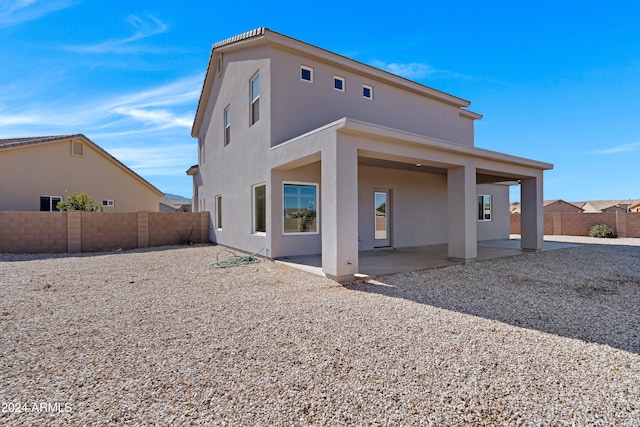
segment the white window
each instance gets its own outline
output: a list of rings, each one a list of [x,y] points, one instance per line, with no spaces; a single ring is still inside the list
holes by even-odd
[[[303,65],[301,65],[301,80],[311,82],[313,82],[313,69],[314,68]]]
[[[224,144],[225,146],[229,144],[230,143],[231,121],[231,113],[230,106],[227,106],[224,111]]]
[[[115,205],[115,204],[114,200],[103,200],[102,203],[103,206],[106,207],[114,207]]]
[[[221,195],[217,195],[216,197],[215,195],[215,228],[219,230],[222,229],[222,197]]]
[[[483,221],[491,221],[491,216],[492,206],[491,195],[478,195],[478,220]]]
[[[369,85],[363,85],[363,97],[367,99],[373,99],[373,87]]]
[[[337,76],[334,76],[334,89],[343,92],[345,91],[345,78]]]
[[[62,201],[62,197],[56,196],[40,196],[40,211],[57,211],[57,203]]]
[[[250,125],[252,125],[259,120],[259,103],[260,99],[259,80],[259,74],[256,74],[250,81],[251,104],[250,117]]]
[[[253,187],[253,216],[252,233],[256,234],[259,233],[266,233],[266,185],[261,184]]]
[[[318,234],[317,207],[318,184],[310,183],[283,183],[283,233],[288,234],[309,233]]]

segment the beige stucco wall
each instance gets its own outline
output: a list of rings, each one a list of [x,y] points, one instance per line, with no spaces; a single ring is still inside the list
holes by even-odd
[[[252,234],[252,185],[266,184],[269,178],[269,168],[266,160],[270,144],[270,72],[267,46],[259,46],[243,51],[227,52],[223,54],[223,72],[219,74],[216,69],[211,71],[217,74],[209,95],[215,101],[208,104],[199,139],[203,141],[204,149],[200,149],[199,178],[204,184],[198,188],[198,209],[211,211],[215,217],[215,197],[222,194],[223,214],[221,231],[211,227],[211,240],[255,253],[270,246],[264,233]],[[249,126],[250,96],[250,80],[258,71],[260,76],[260,119],[254,124]],[[224,146],[224,110],[228,105],[231,109],[231,143]],[[267,225],[270,221],[271,209],[267,208]],[[270,196],[271,186],[267,185],[267,200]],[[262,255],[269,255],[263,250]]]
[[[342,67],[336,63],[327,63],[311,57],[301,55],[275,48],[270,48],[271,59],[272,93],[270,103],[272,111],[272,145],[276,145],[344,117],[348,117],[417,134],[451,141],[469,146],[473,146],[473,120],[460,116],[460,108],[400,88],[366,74]],[[302,81],[300,77],[300,68],[302,64],[313,68],[313,82]],[[334,76],[345,77],[345,92],[334,89]],[[363,84],[373,86],[373,99],[367,99],[362,96]]]
[[[40,196],[59,196],[64,198],[66,189],[70,192],[85,193],[101,204],[103,200],[114,200],[115,207],[105,207],[105,211],[114,212],[139,211],[158,211],[161,195],[88,143],[84,143],[84,156],[71,155],[71,140],[56,141],[58,142],[37,144],[4,150],[0,151],[0,210],[25,211],[40,211]]]
[[[359,250],[370,250],[374,248],[374,190],[391,190],[389,211],[391,246],[396,247],[406,247],[444,243],[448,240],[447,195],[447,176],[428,173],[413,172],[359,165],[359,222]]]

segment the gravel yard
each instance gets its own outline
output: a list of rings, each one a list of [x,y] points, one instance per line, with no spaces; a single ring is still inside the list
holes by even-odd
[[[357,281],[343,285],[268,261],[244,267],[221,269],[211,267],[222,247],[210,246],[178,247],[72,256],[60,255],[0,255],[0,392],[2,425],[226,425],[230,426],[315,425],[437,425],[640,425],[640,246],[587,245],[579,247]]]

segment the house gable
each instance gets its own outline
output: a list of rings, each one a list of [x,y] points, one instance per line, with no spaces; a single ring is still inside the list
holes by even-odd
[[[38,201],[41,196],[63,197],[66,190],[71,192],[86,193],[99,203],[105,202],[105,207],[112,211],[158,210],[158,203],[163,194],[156,188],[93,142],[81,134],[45,137],[16,138],[0,140],[0,182],[12,182],[13,185],[0,187],[0,210],[40,210]]]

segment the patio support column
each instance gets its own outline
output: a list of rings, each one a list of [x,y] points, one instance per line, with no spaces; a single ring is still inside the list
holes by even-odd
[[[541,170],[537,177],[523,178],[521,181],[521,249],[531,251],[539,251],[543,249],[544,227],[543,190],[543,173]]]
[[[448,205],[449,231],[448,254],[451,259],[467,261],[477,258],[477,209],[476,172],[475,167],[465,165],[457,167],[449,168],[447,180],[448,186]]]
[[[335,142],[322,149],[321,168],[321,213],[320,224],[322,236],[322,269],[327,277],[338,281],[352,279],[354,274],[358,272],[358,177],[357,148],[353,145],[339,139]]]

